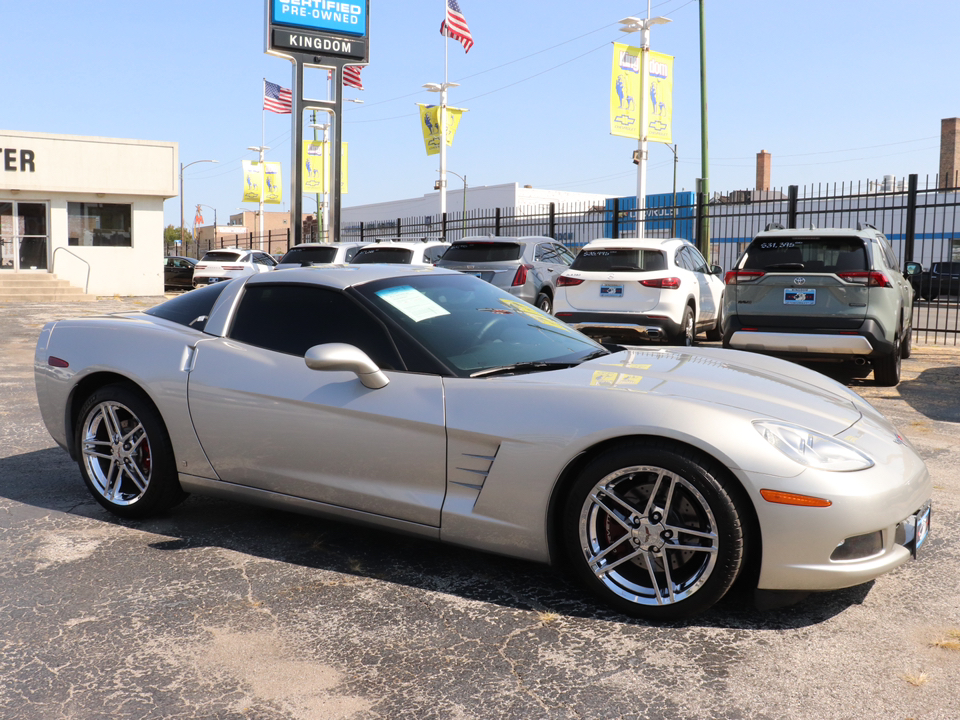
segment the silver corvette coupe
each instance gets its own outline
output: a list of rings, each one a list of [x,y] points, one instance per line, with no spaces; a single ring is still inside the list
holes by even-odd
[[[168,510],[193,492],[378,526],[501,554],[560,565],[620,611],[652,620],[678,619],[710,608],[740,576],[764,592],[829,590],[865,583],[915,557],[929,531],[931,482],[923,461],[883,416],[853,392],[816,372],[773,358],[730,350],[682,348],[605,348],[550,316],[481,280],[449,270],[386,264],[304,268],[254,275],[192,291],[144,312],[50,322],[39,336],[35,362],[37,392],[44,422],[55,440],[74,457],[95,500],[119,517],[138,518]]]

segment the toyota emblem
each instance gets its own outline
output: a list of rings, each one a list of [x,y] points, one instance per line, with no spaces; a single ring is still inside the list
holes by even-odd
[[[795,285],[801,285],[805,284],[805,278],[803,277],[795,277],[793,281]]]

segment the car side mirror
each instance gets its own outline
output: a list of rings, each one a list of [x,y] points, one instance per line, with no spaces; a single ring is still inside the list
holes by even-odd
[[[722,267],[718,265],[711,265],[710,267],[711,273],[715,275],[722,276],[724,272]]]
[[[920,263],[912,262],[907,262],[905,265],[905,270],[904,274],[909,277],[911,276],[918,275],[922,273],[922,267]]]
[[[304,356],[305,363],[311,370],[326,371],[349,371],[355,373],[364,386],[371,389],[378,389],[387,385],[390,381],[368,355],[355,346],[343,343],[329,343],[311,347]]]

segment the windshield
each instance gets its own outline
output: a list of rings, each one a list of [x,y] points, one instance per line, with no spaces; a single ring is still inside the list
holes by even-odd
[[[586,271],[625,271],[629,272],[644,271],[658,271],[666,269],[666,263],[663,252],[659,250],[643,249],[608,248],[584,249],[577,256],[571,265],[571,269]]]
[[[332,247],[318,247],[300,248],[294,247],[284,255],[280,261],[282,263],[295,263],[299,264],[306,263],[328,263],[333,262],[336,256],[336,248]]]
[[[475,263],[513,261],[519,259],[522,247],[517,243],[477,241],[478,242],[456,242],[446,252],[443,258],[444,262],[456,262]]]
[[[354,264],[383,263],[402,264],[411,264],[414,251],[406,248],[386,247],[361,248],[349,263]]]
[[[202,261],[215,262],[235,262],[243,254],[242,252],[222,251],[211,251],[204,254]]]
[[[527,363],[576,364],[587,358],[608,352],[602,346],[553,317],[480,279],[464,275],[444,274],[393,278],[359,286],[355,289],[401,327],[458,375],[465,377],[484,370]]]
[[[757,238],[752,242],[742,260],[740,269],[753,270],[761,270],[770,272],[804,270],[810,272],[837,273],[844,272],[863,271],[868,270],[866,252],[863,241],[857,237],[814,237],[810,236],[790,237],[778,237]]]

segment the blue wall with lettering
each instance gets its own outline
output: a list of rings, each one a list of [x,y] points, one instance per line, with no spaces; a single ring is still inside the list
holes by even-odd
[[[673,193],[647,195],[646,208],[648,234],[665,232],[670,235],[694,241],[695,210],[695,193],[690,191],[676,193],[676,232],[671,234],[674,201]],[[636,216],[637,197],[619,197],[619,236],[636,236],[637,225]],[[614,199],[608,199],[606,203],[607,217],[604,227],[605,237],[613,237],[613,209]]]

